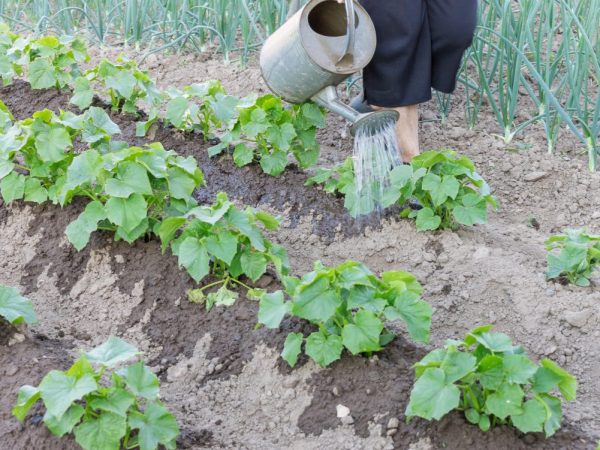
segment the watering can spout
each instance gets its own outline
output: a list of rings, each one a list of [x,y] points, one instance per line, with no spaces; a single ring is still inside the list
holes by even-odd
[[[388,110],[386,109],[368,113],[360,113],[343,102],[342,102],[337,93],[336,88],[332,86],[328,86],[311,98],[314,102],[330,111],[343,117],[352,124],[350,133],[354,136],[358,130],[368,133],[376,132],[390,122],[395,123],[399,117],[399,113],[394,110]]]

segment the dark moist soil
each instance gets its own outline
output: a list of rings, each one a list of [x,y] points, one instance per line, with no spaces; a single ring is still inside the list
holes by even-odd
[[[218,357],[223,367],[203,380],[226,378],[239,373],[261,341],[279,350],[287,334],[293,331],[310,332],[306,324],[287,319],[280,330],[254,330],[258,303],[242,298],[231,308],[215,308],[210,313],[186,300],[186,291],[194,286],[185,272],[178,269],[176,259],[169,255],[162,255],[157,241],[141,241],[131,245],[121,242],[111,243],[110,253],[123,256],[124,262],[112,268],[118,276],[117,286],[121,292],[130,293],[140,280],[144,280],[144,297],[119,332],[124,332],[139,323],[147,310],[153,313],[142,329],[154,346],[163,348],[160,356],[149,363],[159,368],[159,374],[164,378],[166,369],[175,364],[179,354],[190,358],[200,335],[208,332],[212,339],[208,357]],[[497,428],[486,434],[467,424],[459,414],[452,414],[440,422],[432,423],[416,420],[407,425],[402,410],[413,382],[411,366],[424,355],[423,351],[399,338],[375,358],[344,358],[326,370],[314,374],[310,382],[313,400],[300,418],[299,426],[304,433],[319,435],[323,430],[339,427],[339,420],[331,414],[337,404],[361,404],[363,409],[352,412],[357,433],[366,437],[368,420],[379,413],[391,414],[378,420],[385,426],[390,417],[400,417],[400,427],[394,437],[396,448],[406,448],[406,444],[428,436],[433,448],[464,449],[593,449],[595,445],[566,426],[550,442],[537,435],[522,436],[512,429]],[[208,159],[205,145],[196,137],[186,137],[169,129],[158,129],[155,138],[169,148],[198,159],[209,185],[200,192],[199,199],[208,201],[220,190],[249,205],[269,204],[279,209],[292,208],[291,216],[297,221],[315,209],[323,218],[314,221],[314,232],[326,238],[333,237],[335,227],[341,224],[344,231],[355,230],[354,221],[347,217],[339,200],[303,186],[305,174],[291,169],[278,179],[264,175],[256,165],[237,170],[228,157]],[[32,207],[35,219],[30,225],[29,234],[42,234],[36,249],[36,256],[25,269],[20,283],[26,292],[38,291],[37,280],[47,267],[63,293],[68,293],[84,272],[92,250],[106,247],[112,239],[106,234],[95,233],[86,249],[80,252],[69,246],[60,246],[66,226],[80,213],[83,204],[77,202],[63,209],[50,205]],[[0,345],[0,389],[2,393],[0,417],[3,423],[15,422],[8,415],[18,387],[25,383],[37,384],[50,369],[65,369],[71,361],[64,349],[70,348],[68,342],[45,340],[41,337],[31,337],[11,347]],[[20,120],[29,116],[35,111],[47,107],[57,110],[68,108],[68,96],[54,91],[31,91],[24,82],[0,89],[0,97]],[[42,411],[36,410],[22,430],[18,425],[0,437],[0,442],[9,442],[14,449],[74,449],[72,441],[54,439],[39,423]],[[210,429],[197,434],[184,429],[179,443],[182,448],[213,448]],[[112,115],[125,134],[121,138],[135,145],[146,141],[134,138],[135,120],[128,116]],[[67,330],[71,336],[84,341],[92,340],[91,336],[73,334],[75,330]],[[9,211],[0,203],[0,223],[5,221]],[[281,361],[280,370],[288,374],[290,369]],[[269,289],[277,289],[277,281],[271,281]],[[338,396],[332,393],[335,385]]]
[[[17,343],[9,347],[4,342],[0,342],[0,420],[2,424],[0,436],[0,449],[61,449],[68,450],[81,448],[69,437],[62,439],[54,437],[43,425],[42,420],[44,412],[40,402],[32,408],[24,423],[20,424],[10,413],[16,399],[16,394],[21,386],[26,384],[38,385],[45,374],[53,369],[64,370],[69,367],[71,360],[64,348],[65,343],[53,340],[47,340],[42,336],[34,336],[27,334],[22,342]],[[15,329],[6,323],[0,323],[0,335],[14,334]]]

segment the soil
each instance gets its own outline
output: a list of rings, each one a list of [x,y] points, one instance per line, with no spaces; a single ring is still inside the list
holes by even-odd
[[[0,283],[16,287],[33,301],[40,323],[27,330],[0,330],[0,407],[0,442],[14,449],[51,449],[76,448],[72,440],[52,438],[40,424],[39,409],[21,427],[9,414],[20,384],[37,384],[48,370],[66,368],[82,349],[89,349],[115,334],[143,349],[146,361],[162,379],[161,392],[167,406],[176,414],[183,432],[178,447],[194,449],[465,449],[593,449],[600,436],[600,287],[578,288],[544,281],[544,238],[567,227],[585,226],[600,233],[600,174],[590,174],[574,140],[564,135],[558,154],[548,156],[539,130],[534,129],[508,148],[490,133],[497,128],[487,115],[474,131],[464,128],[459,99],[454,101],[454,114],[445,122],[427,122],[422,125],[423,148],[454,147],[474,160],[502,205],[485,226],[451,232],[417,233],[412,222],[400,220],[394,212],[354,222],[345,212],[341,200],[303,183],[308,175],[293,167],[277,178],[266,176],[257,167],[235,168],[229,155],[209,160],[202,138],[159,127],[152,138],[182,154],[196,156],[208,182],[197,194],[200,201],[210,201],[217,191],[226,191],[238,204],[259,207],[283,218],[283,228],[269,237],[287,247],[295,274],[309,270],[316,259],[332,265],[348,259],[360,260],[374,271],[405,270],[414,273],[425,287],[424,297],[435,309],[431,345],[421,347],[399,338],[372,359],[346,356],[325,370],[304,359],[291,371],[278,356],[288,331],[309,331],[302,322],[286,320],[280,330],[255,329],[257,304],[243,297],[231,308],[217,308],[209,313],[187,301],[185,292],[194,285],[170,254],[162,255],[158,242],[116,243],[107,234],[95,233],[87,249],[77,253],[64,238],[64,228],[82,211],[79,202],[67,207],[0,204]],[[566,405],[563,429],[550,440],[501,427],[484,434],[455,413],[434,424],[416,419],[407,424],[403,413],[413,381],[412,365],[430,349],[483,323],[491,323],[523,345],[534,360],[549,356],[577,376],[580,384],[577,402]],[[245,69],[200,57],[152,57],[145,62],[162,86],[187,84],[218,76],[233,95],[265,90],[254,61]],[[40,109],[69,109],[68,96],[54,91],[31,91],[24,82],[0,89],[0,97],[20,120]],[[321,131],[323,166],[345,159],[352,149],[343,121],[330,116],[327,129]],[[148,140],[135,138],[135,118],[113,113],[113,119],[122,129],[121,139],[137,145]],[[345,425],[335,416],[338,403],[349,407],[354,424]],[[423,118],[437,117],[433,102],[422,109]],[[260,281],[270,289],[278,289],[271,275]],[[400,419],[398,428],[387,430],[391,418]],[[112,56],[113,50],[101,49],[96,56]]]

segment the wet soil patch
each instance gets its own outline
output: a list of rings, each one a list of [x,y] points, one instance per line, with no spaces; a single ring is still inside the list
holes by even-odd
[[[133,145],[142,145],[149,142],[160,141],[165,148],[174,150],[185,156],[191,155],[196,158],[206,177],[206,187],[197,192],[197,199],[202,203],[212,202],[217,192],[223,191],[247,205],[255,206],[268,205],[285,213],[294,228],[303,217],[314,215],[313,232],[327,241],[332,241],[337,231],[348,237],[363,233],[366,228],[380,228],[381,216],[377,216],[356,220],[349,216],[344,207],[342,199],[331,195],[325,195],[319,188],[303,186],[309,175],[292,164],[281,177],[272,177],[263,173],[259,166],[255,164],[240,169],[234,166],[231,155],[227,154],[216,158],[209,158],[207,151],[211,144],[205,143],[199,134],[186,135],[170,127],[158,126],[152,133],[152,139],[136,137],[135,132],[137,119],[130,115],[114,113],[108,105],[96,100],[95,105],[104,107],[121,129],[122,134],[114,138],[126,141]],[[16,81],[13,85],[0,88],[0,97],[18,121],[27,118],[37,111],[46,108],[57,111],[61,109],[77,111],[77,108],[69,104],[70,95],[67,91],[61,92],[54,90],[33,90],[24,81]],[[382,214],[386,217],[397,216],[397,211],[389,210]]]

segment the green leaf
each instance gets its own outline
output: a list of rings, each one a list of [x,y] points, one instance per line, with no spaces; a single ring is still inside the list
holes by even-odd
[[[89,81],[84,77],[78,77],[74,83],[73,95],[69,102],[77,106],[82,110],[87,109],[91,104],[93,100],[94,92],[91,86]]]
[[[110,336],[106,342],[86,353],[86,356],[89,362],[112,368],[118,365],[118,364],[141,354],[141,353],[137,348],[117,337]]]
[[[85,209],[78,218],[67,226],[65,233],[69,241],[79,252],[82,249],[88,244],[91,234],[92,233],[97,230],[99,222],[107,218],[107,215],[103,205],[97,201],[93,201],[87,204]]]
[[[202,183],[197,183],[191,175],[184,170],[178,167],[173,167],[168,169],[168,176],[169,190],[172,197],[178,199],[186,200],[190,198],[197,187],[201,186]]]
[[[292,314],[310,321],[319,321],[324,322],[330,319],[334,314],[340,302],[338,295],[331,289],[329,281],[325,278],[320,278],[311,284],[302,286],[297,289],[293,299]]]
[[[183,124],[187,110],[188,112],[189,105],[189,101],[184,97],[176,97],[168,102],[167,106],[167,110],[165,115],[165,119],[172,123],[176,128],[181,128]]]
[[[258,322],[265,325],[268,328],[274,329],[279,327],[281,322],[285,315],[289,313],[291,309],[291,303],[285,301],[283,291],[277,291],[277,292],[265,294],[261,299],[259,305]]]
[[[157,398],[159,393],[159,381],[156,375],[141,361],[135,364],[130,365],[120,371],[119,374],[124,377],[125,383],[134,395],[145,398],[149,400],[153,400]]]
[[[488,396],[485,404],[485,408],[487,412],[496,416],[501,419],[504,419],[509,416],[522,414],[523,410],[522,408],[524,393],[520,386],[503,383],[497,390]]]
[[[98,389],[96,381],[90,374],[86,374],[79,378],[67,375],[63,372],[53,370],[45,376],[39,386],[41,396],[48,412],[59,421],[63,415],[75,401],[81,400],[85,395]]]
[[[300,333],[289,333],[284,343],[284,347],[281,355],[284,360],[292,367],[296,365],[298,357],[301,351],[301,346],[304,339],[303,335]]]
[[[435,174],[429,173],[423,179],[422,185],[423,189],[429,191],[434,205],[435,207],[442,205],[448,198],[455,199],[458,193],[460,186],[460,184],[454,176],[444,176],[443,178]]]
[[[511,415],[511,420],[514,426],[524,433],[535,432],[542,432],[544,424],[546,420],[546,414],[545,407],[536,399],[532,399],[525,402],[523,406],[523,410],[522,414],[515,415]]]
[[[547,437],[554,435],[561,426],[562,416],[562,405],[560,399],[549,395],[542,394],[537,397],[545,404],[546,414],[546,419],[544,423],[544,431]]]
[[[277,176],[281,175],[287,166],[288,162],[287,153],[282,151],[276,151],[266,154],[261,154],[260,165],[264,172],[268,174],[273,176]]]
[[[14,163],[11,161],[5,160],[0,158],[0,179],[2,179],[9,174],[14,170]],[[0,144],[1,146],[1,141]]]
[[[460,391],[458,387],[451,383],[447,382],[444,371],[439,368],[429,368],[424,371],[422,375],[416,382],[411,392],[409,404],[406,411],[406,416],[409,417],[417,416],[429,420],[433,419],[438,420],[446,414],[459,406],[460,396]]]
[[[415,341],[427,343],[429,341],[431,324],[432,310],[431,306],[426,302],[420,299],[418,295],[409,291],[405,291],[394,300],[394,306],[386,308],[385,313],[387,320],[394,320],[401,319],[405,322],[410,335]]]
[[[280,224],[279,220],[272,216],[268,214],[261,211],[256,211],[255,215],[256,219],[260,221],[264,225],[267,230],[275,231],[279,229]]]
[[[253,150],[244,143],[239,143],[241,144],[236,145],[234,150],[233,157],[234,162],[237,167],[242,167],[247,165],[251,163],[254,158],[254,154]]]
[[[326,367],[333,362],[340,359],[343,348],[342,339],[337,335],[327,335],[321,332],[314,332],[306,340],[305,351],[307,355],[311,357],[314,361],[322,367]]]
[[[280,126],[278,125],[272,126],[267,129],[267,138],[270,144],[275,148],[286,151],[289,150],[291,142],[296,136],[296,131],[291,123],[285,123]]]
[[[85,411],[83,407],[74,403],[63,415],[60,419],[58,419],[47,412],[44,417],[44,421],[49,430],[55,435],[59,437],[71,432],[75,426],[79,422]]]
[[[90,143],[94,143],[108,135],[112,135],[121,133],[119,126],[113,122],[107,112],[103,109],[99,107],[90,107],[83,117],[88,118],[88,126],[84,127],[83,134],[83,141]],[[93,127],[89,126],[90,123]]]
[[[111,198],[107,201],[105,206],[108,219],[113,223],[123,228],[127,232],[133,231],[147,216],[147,205],[146,201],[142,195],[136,193],[127,198]]]
[[[25,189],[25,177],[15,172],[11,172],[8,176],[4,177],[0,183],[0,192],[5,203],[9,204],[16,200],[22,199],[24,195]]]
[[[105,397],[96,398],[91,401],[91,407],[95,410],[99,410],[113,413],[121,416],[126,417],[128,409],[135,403],[135,396],[124,389],[118,388],[111,392]]]
[[[125,162],[119,165],[118,172],[115,178],[107,179],[105,190],[108,195],[115,197],[127,199],[131,194],[138,193],[136,194],[152,195],[153,191],[150,182],[146,168],[138,163],[132,162]]]
[[[478,371],[481,384],[486,389],[495,390],[499,388],[504,379],[503,358],[495,355],[487,355],[479,362]]]
[[[540,365],[561,378],[561,380],[558,384],[559,389],[562,394],[567,401],[571,401],[575,400],[576,396],[577,386],[577,381],[575,377],[552,361],[548,359],[543,359]]]
[[[251,280],[255,282],[266,272],[267,264],[267,260],[265,256],[260,253],[247,250],[241,256],[241,266],[244,272]]]
[[[31,202],[40,204],[45,202],[48,198],[48,194],[47,190],[43,187],[40,180],[36,178],[30,177],[26,179],[24,189],[24,201]]]
[[[474,339],[486,348],[492,352],[498,353],[511,351],[513,347],[512,341],[509,336],[503,333],[492,333],[484,332],[480,334],[470,334]]]
[[[313,103],[304,103],[301,107],[301,112],[304,119],[308,121],[310,125],[320,128],[325,127],[325,116],[319,107],[319,106]]]
[[[188,221],[182,217],[168,217],[162,222],[158,233],[161,240],[161,246],[163,253],[169,245],[176,235],[177,231]]]
[[[384,327],[383,323],[374,313],[364,310],[359,310],[354,317],[354,323],[346,324],[342,330],[342,335],[343,345],[354,355],[365,352],[377,351],[381,349],[379,338]]]
[[[29,82],[33,89],[44,89],[53,87],[58,82],[52,64],[48,60],[39,58],[29,64]]]
[[[448,351],[440,367],[445,373],[447,382],[456,382],[474,371],[478,360],[472,354],[456,351]]]
[[[48,131],[37,134],[35,144],[39,155],[42,161],[49,162],[57,162],[63,160],[65,157],[72,144],[71,138],[67,130],[62,127],[57,127],[55,128],[50,128]]]
[[[138,441],[141,450],[153,450],[157,448],[159,444],[167,445],[178,437],[179,429],[176,419],[165,407],[156,402],[152,402],[147,405],[143,414],[134,411],[129,418],[129,422],[132,428],[139,430]]]
[[[526,356],[517,354],[513,355],[509,354],[504,356],[504,360],[503,364],[506,378],[509,383],[520,384],[527,384],[537,371],[537,366]]]
[[[534,376],[532,387],[532,391],[535,393],[550,393],[554,388],[558,387],[559,382],[561,382],[563,378],[555,372],[544,367],[539,367],[536,372]]]
[[[182,243],[179,248],[179,264],[186,268],[189,274],[198,283],[210,272],[209,262],[210,260],[206,248],[201,241],[193,237],[187,237]]]
[[[230,265],[237,252],[238,246],[238,238],[229,232],[222,232],[215,235],[208,236],[205,242],[205,246],[209,253],[229,265]],[[242,256],[242,268],[244,265],[244,256]]]
[[[35,324],[37,320],[31,301],[21,295],[17,289],[0,285],[0,316],[4,317],[9,322],[16,325],[25,322],[28,324]]]
[[[206,307],[209,312],[213,306],[232,306],[236,301],[240,297],[238,293],[228,289],[224,283],[216,292],[208,293],[206,300]]]
[[[85,184],[94,182],[102,170],[102,159],[97,150],[88,150],[75,157],[67,170],[67,180],[65,185],[65,189],[68,190],[81,186]]]
[[[12,410],[12,414],[21,422],[23,422],[28,412],[35,403],[41,398],[41,394],[38,388],[28,385],[24,385],[19,389],[17,397],[17,401]]]
[[[87,420],[76,427],[74,431],[76,442],[86,450],[115,450],[120,448],[121,439],[126,435],[126,418],[109,412],[104,412],[97,418],[92,418]]]
[[[116,75],[112,76],[106,78],[105,82],[107,87],[111,88],[117,91],[120,95],[126,99],[130,99],[133,95],[133,92],[137,83],[135,76],[127,70],[125,69],[119,71]]]
[[[453,211],[453,215],[457,222],[464,225],[471,226],[478,224],[485,224],[487,221],[487,208],[485,200],[481,199],[477,194],[467,194],[463,199],[464,205],[458,205]],[[466,205],[469,203],[469,199],[477,199],[478,203]]]
[[[416,226],[419,231],[435,230],[439,228],[441,224],[441,217],[435,215],[431,208],[423,208],[417,213],[416,220]]]

